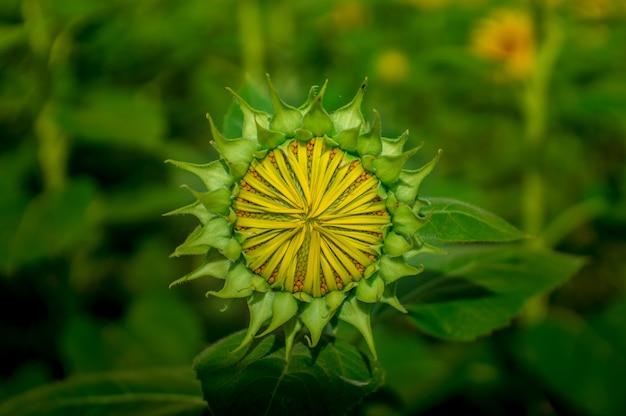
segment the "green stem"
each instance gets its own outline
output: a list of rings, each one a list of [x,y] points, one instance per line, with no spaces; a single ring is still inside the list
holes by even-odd
[[[257,0],[239,0],[238,5],[238,18],[239,32],[242,49],[242,60],[243,66],[248,75],[250,75],[253,80],[258,81],[264,73],[264,39],[261,21],[261,14]]]
[[[29,29],[29,43],[32,55],[38,71],[39,90],[43,92],[43,104],[34,123],[34,132],[38,140],[38,157],[41,170],[43,186],[46,192],[57,190],[63,188],[67,181],[67,162],[69,147],[69,139],[59,126],[56,119],[55,75],[59,74],[63,70],[69,55],[71,40],[69,30],[61,30],[55,35],[53,29],[48,23],[43,6],[39,0],[25,0],[22,4],[22,14],[26,25]]]
[[[545,222],[544,201],[544,186],[540,170],[536,163],[540,158],[541,150],[546,134],[546,118],[548,105],[548,86],[553,67],[560,48],[562,37],[559,27],[551,23],[546,29],[546,37],[537,55],[537,62],[525,89],[522,103],[525,119],[525,145],[528,158],[524,174],[522,197],[523,197],[522,214],[524,227],[526,231],[533,235],[539,235]]]
[[[532,246],[541,247],[546,243],[539,237],[545,224],[545,186],[538,161],[541,161],[542,146],[546,136],[546,125],[548,102],[548,87],[554,64],[561,46],[562,36],[560,29],[555,23],[549,22],[545,25],[540,21],[535,21],[536,25],[545,36],[538,50],[534,68],[523,95],[522,105],[525,117],[525,144],[527,159],[523,174],[522,193],[522,215],[523,227],[528,233],[537,237],[529,241]],[[536,322],[544,318],[547,312],[548,298],[544,294],[532,299],[527,303],[523,316],[524,322],[529,323]]]

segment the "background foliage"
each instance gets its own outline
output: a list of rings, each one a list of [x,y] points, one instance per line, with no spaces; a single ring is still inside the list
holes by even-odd
[[[626,407],[623,395],[626,352],[626,82],[626,7],[618,0],[506,1],[502,0],[290,1],[239,0],[183,1],[5,0],[0,5],[0,401],[56,380],[106,371],[121,391],[149,394],[169,391],[189,399],[171,412],[202,413],[199,385],[174,383],[204,346],[246,326],[245,304],[233,302],[228,313],[218,313],[224,301],[201,296],[216,285],[209,278],[168,291],[168,283],[192,269],[198,259],[168,259],[168,254],[196,226],[191,218],[161,218],[161,214],[191,201],[191,195],[175,187],[191,178],[161,162],[169,158],[203,163],[216,157],[204,115],[208,110],[217,121],[236,108],[224,85],[239,91],[254,105],[265,105],[253,86],[268,72],[288,103],[303,103],[309,85],[330,80],[324,106],[334,109],[350,100],[365,75],[370,79],[363,110],[378,109],[386,136],[395,137],[409,127],[411,144],[425,142],[412,167],[420,166],[444,148],[437,170],[422,184],[423,196],[461,199],[499,214],[527,232],[540,235],[539,244],[586,257],[585,265],[550,297],[536,298],[512,326],[468,344],[433,339],[428,333],[446,337],[437,321],[443,304],[433,301],[411,310],[410,318],[430,315],[433,326],[416,326],[401,314],[381,313],[375,333],[380,362],[386,373],[385,386],[352,411],[358,414],[432,414],[461,410],[485,414],[620,414]],[[529,85],[508,75],[504,66],[473,52],[471,40],[482,19],[503,8],[518,10],[537,21],[558,27],[561,35],[541,112],[545,133],[539,145],[525,145],[529,116],[523,100]],[[449,249],[452,260],[423,259],[434,274],[454,272],[453,264],[483,264],[463,272],[472,283],[495,272],[489,250]],[[514,248],[503,254],[511,265],[530,257],[537,270],[535,277],[559,284],[560,257],[543,259]],[[524,306],[504,289],[498,292],[498,306],[510,316]],[[123,371],[155,368],[148,387]],[[539,199],[527,189],[529,176],[538,178]],[[54,395],[73,390],[74,377],[54,389]],[[102,391],[101,380],[82,388]],[[484,334],[468,326],[469,339]],[[225,133],[233,138],[238,133],[229,125]],[[122,408],[143,414],[150,408]]]

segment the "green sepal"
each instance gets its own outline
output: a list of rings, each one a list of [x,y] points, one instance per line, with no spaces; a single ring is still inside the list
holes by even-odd
[[[233,353],[239,350],[251,342],[261,327],[268,319],[272,317],[275,292],[271,291],[263,293],[254,291],[248,299],[248,305],[250,316],[250,322],[246,334],[241,343],[233,352]]]
[[[335,290],[330,292],[324,296],[330,311],[334,311],[338,309],[346,298],[346,294],[342,291]]]
[[[399,155],[391,156],[382,156],[374,160],[373,163],[376,175],[380,181],[386,185],[390,185],[396,181],[401,173],[405,163],[414,153],[418,151],[420,147],[416,147]]]
[[[231,262],[223,256],[213,251],[210,251],[207,256],[202,265],[191,272],[169,284],[169,288],[201,277],[210,276],[221,279],[225,279],[227,277]]]
[[[353,296],[343,304],[338,314],[339,319],[355,327],[363,336],[375,361],[377,357],[371,327],[370,318],[371,304],[361,303],[357,298]]]
[[[300,142],[308,142],[312,137],[313,139],[313,133],[310,131],[303,128],[300,128],[295,131],[294,136],[295,139]]]
[[[422,181],[433,169],[441,155],[441,150],[439,150],[437,155],[429,162],[427,164],[416,170],[408,171],[410,170],[402,170],[396,183],[392,187],[392,189],[399,201],[406,203],[411,203],[416,199],[419,187]]]
[[[374,166],[374,162],[376,159],[376,157],[371,155],[365,155],[360,158],[364,169],[370,172],[374,173],[375,169]]]
[[[185,255],[196,255],[205,254],[212,246],[206,242],[206,224],[204,225],[198,225],[187,237],[183,243],[178,246],[170,256],[171,257],[179,257]]]
[[[294,317],[298,309],[298,303],[291,293],[287,292],[274,292],[274,301],[272,309],[273,313],[271,323],[265,331],[256,337],[261,337],[273,331]]]
[[[386,236],[384,242],[383,249],[385,253],[390,257],[395,257],[400,256],[406,253],[413,248],[413,244],[404,237],[390,230]]]
[[[233,165],[240,165],[244,164],[247,167],[252,159],[255,151],[258,150],[258,141],[246,138],[228,139],[223,136],[217,129],[212,119],[208,113],[207,117],[210,123],[213,139],[212,144],[227,163],[231,170],[231,176],[233,172]]]
[[[254,158],[258,159],[259,160],[265,158],[269,152],[269,149],[262,149],[254,152]]]
[[[369,131],[359,136],[357,142],[357,153],[361,156],[369,155],[378,157],[382,151],[381,128],[379,113],[375,110],[373,110],[375,116],[374,121]]]
[[[199,220],[201,224],[206,224],[207,220],[208,221],[215,216],[215,215],[208,212],[204,206],[200,201],[197,200],[192,203],[183,207],[174,210],[164,214],[162,216],[184,215],[191,215],[195,216]]]
[[[231,238],[224,247],[219,249],[219,252],[231,260],[237,260],[240,256],[242,251],[241,246],[235,238]]]
[[[215,217],[204,226],[207,244],[218,249],[222,250],[226,248],[232,238],[232,231],[230,226],[226,220],[219,217]]]
[[[402,155],[404,146],[408,138],[409,131],[407,129],[400,137],[396,138],[390,138],[382,137],[382,155],[387,156],[393,156]],[[420,144],[419,148],[420,147],[424,144]]]
[[[408,239],[412,238],[413,236],[422,225],[425,220],[419,218],[413,210],[408,205],[400,205],[395,211],[393,215],[393,226],[392,230],[396,233],[401,235]]]
[[[295,297],[294,298],[302,302],[308,303],[312,301],[314,299],[312,296],[305,292],[303,292],[299,291],[301,292],[296,292],[291,295]]]
[[[328,324],[330,320],[334,315],[335,311],[331,311],[325,299],[323,298],[313,298],[310,303],[305,304],[300,318],[309,331],[311,336],[307,338],[308,345],[312,348],[316,346],[326,325]]]
[[[312,86],[309,91],[307,99],[304,104],[299,107],[298,110],[303,114],[307,113],[309,111],[313,104],[317,96],[317,90],[318,86]]]
[[[361,124],[352,128],[342,130],[342,131],[333,138],[339,145],[342,149],[350,152],[356,151],[357,147],[358,140],[361,128]]]
[[[236,93],[231,89],[227,87],[226,90],[230,92],[233,95],[243,114],[242,138],[247,139],[256,139],[258,134],[257,129],[257,124],[267,129],[269,126],[270,115],[262,111],[257,110],[252,107]]]
[[[202,226],[198,226],[187,238],[184,243],[177,247],[171,257],[177,257],[181,255],[205,254],[211,246],[216,248],[229,258],[234,259],[238,258],[241,249],[238,242],[232,236],[232,232],[230,226],[226,220],[220,217],[214,217]]]
[[[384,255],[380,257],[380,275],[385,282],[389,283],[394,282],[403,277],[416,275],[420,273],[424,270],[423,266],[417,268],[408,264],[403,257],[391,257]]]
[[[378,274],[368,279],[364,279],[360,280],[356,290],[356,297],[361,301],[367,303],[373,303],[378,302],[381,298],[384,292],[385,288],[385,283]]]
[[[239,263],[234,265],[229,271],[222,289],[218,291],[209,291],[205,294],[207,297],[214,296],[225,299],[240,298],[244,298],[250,296],[254,290],[251,289],[253,275],[243,264]]]
[[[302,124],[304,129],[309,130],[315,137],[332,136],[334,135],[334,125],[332,119],[322,105],[323,94],[325,93],[327,82],[326,82],[316,97],[308,110],[304,115]]]
[[[413,237],[416,242],[415,246],[404,254],[405,258],[413,257],[419,254],[428,254],[445,255],[449,254],[447,251],[440,248],[427,243],[422,242],[417,236],[417,234]]]
[[[204,184],[207,190],[211,191],[220,188],[228,188],[232,185],[233,181],[232,177],[230,176],[227,168],[221,160],[217,160],[206,164],[195,164],[168,159],[164,163],[170,163],[177,167],[196,175]]]
[[[300,320],[296,317],[295,317],[283,324],[283,328],[285,332],[285,358],[288,363],[295,338],[302,328],[302,324]]]
[[[352,101],[346,105],[333,112],[330,116],[339,133],[345,130],[357,129],[357,137],[360,130],[365,121],[361,111],[361,106],[367,83],[367,78],[365,78]],[[344,148],[348,151],[353,149]]]
[[[394,214],[399,205],[396,197],[394,192],[387,190],[386,192],[386,196],[384,199],[386,203],[386,208],[389,213]]]
[[[271,290],[271,287],[267,281],[262,277],[258,275],[254,274],[252,281],[251,289],[256,292],[261,292],[263,293]]]
[[[228,216],[232,202],[231,199],[231,189],[220,188],[207,192],[201,193],[194,190],[186,185],[182,185],[181,187],[187,190],[202,203],[208,212],[224,216]]]
[[[385,290],[382,297],[381,296],[380,302],[385,303],[393,307],[397,310],[403,313],[409,313],[401,304],[396,295],[397,286],[396,282],[386,284]]]
[[[274,115],[270,122],[269,128],[276,131],[284,133],[286,135],[291,135],[298,128],[302,125],[302,113],[296,108],[289,105],[284,102],[272,84],[269,74],[266,74],[266,76],[270,92],[270,96],[274,110]]]
[[[365,269],[363,273],[363,277],[364,279],[368,279],[370,277],[377,271],[378,271],[378,265],[375,263],[370,263]],[[378,250],[376,251],[381,251],[379,250]]]
[[[260,145],[267,149],[272,149],[279,146],[281,144],[286,140],[285,134],[278,131],[270,130],[265,128],[260,125],[257,125],[258,135],[258,141]],[[255,152],[255,155],[259,152]]]
[[[229,164],[230,172],[231,176],[235,179],[238,180],[242,178],[248,171],[250,165],[247,163],[241,162],[243,163],[231,163]]]

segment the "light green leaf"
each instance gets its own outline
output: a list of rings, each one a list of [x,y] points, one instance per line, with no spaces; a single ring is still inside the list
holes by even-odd
[[[193,378],[193,372],[187,369],[173,368],[118,372],[100,373],[73,377],[69,379],[37,388],[3,402],[0,406],[0,416],[28,416],[45,415],[50,416],[93,415],[156,415],[160,416],[189,415],[202,415],[206,410],[206,405],[202,399],[199,383]]]
[[[418,231],[423,240],[437,243],[484,242],[510,242],[522,239],[528,236],[501,218],[487,211],[464,202],[446,198],[428,198],[432,205],[425,207],[421,210],[422,214],[431,216],[427,224]]]
[[[195,360],[194,367],[202,384],[204,395],[213,416],[246,414],[263,415],[309,414],[314,415],[343,415],[368,394],[376,390],[382,384],[383,372],[378,363],[370,361],[353,346],[338,340],[331,342],[322,340],[316,349],[310,349],[302,342],[295,342],[288,362],[286,361],[284,343],[272,335],[265,337],[246,351],[231,352],[241,343],[245,332],[240,332],[223,339],[206,349]]]
[[[425,255],[419,258],[426,266],[426,272],[415,279],[404,279],[414,285],[411,294],[402,300],[412,319],[421,329],[432,335],[451,340],[470,341],[509,324],[511,318],[520,312],[526,301],[537,294],[550,290],[567,280],[583,263],[583,259],[546,250],[534,250],[521,246],[494,247],[490,246],[459,249],[449,256]]]

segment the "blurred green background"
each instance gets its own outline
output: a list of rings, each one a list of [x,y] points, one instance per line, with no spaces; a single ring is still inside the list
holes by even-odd
[[[202,295],[220,284],[208,278],[168,290],[169,283],[197,266],[197,258],[168,259],[168,255],[196,225],[193,218],[160,216],[194,199],[179,184],[199,185],[188,174],[162,163],[166,158],[203,163],[215,159],[205,112],[218,121],[235,108],[224,86],[230,86],[255,105],[267,105],[257,92],[267,71],[286,101],[296,106],[305,101],[309,86],[330,79],[324,105],[331,110],[349,101],[367,75],[369,87],[362,110],[371,119],[373,107],[381,113],[384,136],[395,137],[410,128],[410,144],[425,142],[412,167],[428,162],[440,147],[444,152],[436,170],[423,184],[422,195],[458,198],[498,213],[519,227],[542,235],[540,243],[587,258],[586,267],[549,297],[549,308],[539,307],[488,339],[457,345],[417,335],[399,315],[375,329],[380,358],[388,373],[386,386],[354,411],[361,414],[438,414],[453,411],[487,414],[622,414],[626,409],[626,293],[626,5],[620,0],[408,0],[388,1],[136,0],[2,0],[0,8],[0,401],[30,388],[79,373],[188,364],[205,345],[247,325],[246,304],[234,302],[227,313],[219,313],[225,302]],[[503,11],[524,16],[535,25],[533,43],[520,54],[530,73],[507,71],[520,30],[480,31],[486,20]],[[551,48],[555,65],[544,71],[546,86],[538,115],[529,116],[526,98],[542,45],[550,42],[550,33],[561,36]],[[482,52],[474,46],[480,36],[506,49],[504,56]],[[528,145],[528,126],[534,118],[542,125],[540,141]]]

